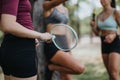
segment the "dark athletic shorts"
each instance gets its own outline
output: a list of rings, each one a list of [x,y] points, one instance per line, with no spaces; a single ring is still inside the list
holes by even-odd
[[[59,52],[59,49],[55,46],[53,42],[51,43],[45,43],[44,46],[44,53],[48,61],[55,55],[58,50]],[[57,35],[56,36],[57,38],[62,39],[63,43],[61,44],[64,44],[64,48],[68,48],[68,44],[65,36]],[[68,50],[67,52],[69,52]]]
[[[120,53],[120,41],[119,36],[116,36],[116,37],[112,43],[108,43],[104,42],[105,37],[102,36],[101,38],[101,42],[102,44],[101,45],[102,53],[108,54],[112,52],[115,52]]]
[[[1,65],[1,46],[0,48],[0,67]]]
[[[18,37],[8,34],[4,37],[1,47],[1,66],[5,75],[9,75],[7,76],[11,75],[15,77],[24,78],[31,77],[37,74],[36,59],[35,61],[36,55],[35,45],[35,41],[34,39],[22,38]]]

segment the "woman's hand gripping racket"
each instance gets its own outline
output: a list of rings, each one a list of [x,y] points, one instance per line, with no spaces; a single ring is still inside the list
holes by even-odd
[[[69,51],[76,47],[78,42],[78,37],[74,29],[68,25],[64,24],[54,24],[51,29],[50,32],[50,33],[52,36],[52,41],[58,49],[65,51]]]

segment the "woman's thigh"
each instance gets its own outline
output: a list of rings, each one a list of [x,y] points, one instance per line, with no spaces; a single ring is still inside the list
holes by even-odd
[[[64,67],[69,68],[71,69],[80,67],[83,68],[84,67],[81,63],[81,62],[74,58],[72,55],[68,54],[68,52],[58,51],[57,52],[52,58],[50,61],[54,64],[56,64]]]
[[[10,76],[5,75],[5,80],[37,80],[37,75],[27,78],[21,78]]]
[[[119,72],[120,66],[120,54],[115,52],[111,53],[110,52],[109,59],[109,70],[113,72],[115,71]]]
[[[5,36],[5,37],[1,46],[1,66],[3,70],[4,74],[9,76],[11,75],[17,77],[24,78],[33,76],[37,74],[37,70],[35,58],[36,58],[36,52],[35,48],[34,39],[21,38],[13,36],[14,35],[9,35]]]
[[[102,59],[104,64],[108,71],[109,58],[109,54],[103,53],[102,55]]]

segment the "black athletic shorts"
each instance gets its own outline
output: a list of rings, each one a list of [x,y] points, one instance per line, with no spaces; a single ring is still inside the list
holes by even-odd
[[[109,53],[114,52],[120,53],[120,40],[118,34],[112,43],[108,43],[104,42],[105,37],[101,36],[101,42],[102,44],[101,45],[102,53],[109,54]]]
[[[56,54],[56,52],[60,49],[57,48],[53,42],[49,43],[45,43],[44,46],[44,53],[48,61],[49,60]],[[62,40],[63,42],[61,43],[65,45],[62,47],[67,48],[68,46],[68,44],[65,36],[63,35],[64,36],[60,35],[56,35],[56,37]],[[68,50],[67,52],[69,52]],[[62,45],[61,44],[61,46],[62,46]]]
[[[36,55],[35,45],[35,41],[34,39],[24,38],[17,37],[9,34],[8,34],[4,37],[1,47],[1,66],[5,75],[9,75],[7,76],[11,75],[15,77],[24,78],[31,77],[37,74],[36,59],[35,61]]]
[[[1,46],[0,48],[0,67],[1,65]]]

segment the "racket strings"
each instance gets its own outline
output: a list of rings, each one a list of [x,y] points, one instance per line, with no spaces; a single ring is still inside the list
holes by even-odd
[[[68,43],[67,37],[64,35],[54,35],[56,36],[55,40],[54,40],[57,45],[58,46],[62,49],[69,49],[70,47]]]
[[[55,35],[55,39],[53,41],[58,48],[63,50],[66,51],[71,49],[75,47],[77,42],[76,36],[72,29],[69,28],[65,26],[57,26],[53,28],[51,32],[53,32],[51,33]]]

